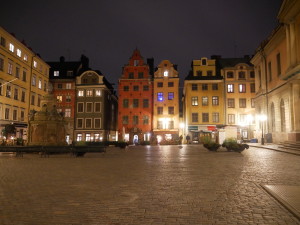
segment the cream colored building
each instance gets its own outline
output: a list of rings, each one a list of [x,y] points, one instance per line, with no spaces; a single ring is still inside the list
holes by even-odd
[[[154,86],[153,90],[154,96],[153,105],[154,103],[153,112],[153,132],[159,142],[164,140],[169,141],[178,139],[179,133],[179,78],[178,73],[174,65],[168,60],[163,60],[158,66],[157,70],[154,74]]]
[[[280,25],[273,31],[269,38],[258,47],[254,56],[251,61],[255,67],[256,98],[255,100],[256,114],[268,116],[266,121],[257,119],[257,137],[259,138],[263,135],[266,141],[272,141],[276,143],[284,141],[300,141],[300,1],[292,0],[283,0],[278,16]]]
[[[11,138],[20,138],[27,139],[27,135],[28,119],[30,110],[38,111],[41,107],[41,98],[47,93],[47,89],[49,77],[49,66],[35,53],[23,43],[16,39],[16,38],[1,27],[0,28],[0,130],[2,130],[6,124],[14,124],[16,128],[16,134]],[[0,139],[4,138],[2,132],[0,132]]]

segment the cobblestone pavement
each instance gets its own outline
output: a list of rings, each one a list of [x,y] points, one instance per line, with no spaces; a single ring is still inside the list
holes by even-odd
[[[0,224],[25,225],[38,225],[49,224],[53,225],[106,224],[120,225],[129,224],[155,225],[168,224],[174,225],[181,224],[224,224],[237,225],[250,224],[269,225],[300,224],[298,220],[263,189],[260,185],[269,184],[300,185],[300,157],[293,155],[251,147],[242,153],[224,152],[209,152],[198,145],[178,146],[130,147],[125,150],[111,147],[106,153],[88,154],[83,158],[73,158],[67,155],[58,155],[47,158],[41,158],[37,155],[28,154],[21,158],[13,157],[7,154],[0,155]]]

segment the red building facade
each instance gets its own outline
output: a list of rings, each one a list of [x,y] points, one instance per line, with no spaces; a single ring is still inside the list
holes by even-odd
[[[121,78],[119,79],[118,90],[119,95],[118,104],[118,130],[119,138],[118,140],[136,144],[145,141],[150,141],[152,129],[153,101],[153,59],[149,59],[145,62],[138,49],[135,49],[129,60],[129,63],[123,67],[123,72]]]

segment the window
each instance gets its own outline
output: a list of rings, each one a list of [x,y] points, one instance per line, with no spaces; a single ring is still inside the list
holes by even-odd
[[[82,138],[82,134],[77,134],[76,141],[82,141],[83,139]]]
[[[35,61],[33,61],[33,64],[34,68],[37,68],[37,62]]]
[[[128,124],[129,119],[130,118],[126,115],[122,117],[122,124]]]
[[[38,102],[37,100],[37,106],[40,107],[41,105],[41,95],[38,95],[38,100],[37,98]]]
[[[11,96],[11,86],[9,85],[7,85],[6,90],[6,97],[10,98]]]
[[[86,112],[89,113],[93,112],[93,106],[92,108],[93,104],[94,103],[88,102],[86,104]]]
[[[250,91],[251,93],[255,93],[255,83],[251,83],[250,86]]]
[[[71,102],[71,96],[70,95],[66,95],[66,102]]]
[[[25,95],[26,93],[23,89],[22,91],[21,98],[21,102],[25,102],[25,98],[27,96]]]
[[[209,114],[207,113],[202,113],[202,122],[209,122]]]
[[[212,90],[218,90],[218,84],[212,84]]]
[[[129,100],[127,99],[123,99],[123,108],[128,108],[129,106]]]
[[[139,124],[139,120],[138,116],[134,115],[136,116],[133,116],[133,125],[138,125]]]
[[[139,99],[133,99],[133,108],[138,108],[139,106]]]
[[[197,73],[197,76],[202,76],[202,72],[203,71],[199,70],[195,73]]]
[[[198,97],[197,96],[193,96],[191,100],[192,104],[192,106],[198,106]]]
[[[207,65],[207,60],[206,59],[202,59],[202,65]]]
[[[13,112],[13,120],[17,120],[17,109],[14,109]]]
[[[92,97],[93,95],[93,90],[86,90],[86,96],[88,97]]]
[[[0,70],[3,71],[4,71],[4,59],[0,57]]]
[[[61,95],[57,95],[56,98],[57,98],[57,102],[60,103],[62,102],[63,98],[63,96]]]
[[[139,60],[134,60],[134,66],[138,66],[139,62]]]
[[[59,71],[54,71],[54,76],[57,77],[59,76]]]
[[[69,108],[65,109],[65,117],[71,117],[71,109],[67,109]]]
[[[244,98],[240,98],[239,101],[239,108],[246,108],[246,99]]]
[[[149,116],[145,115],[143,117],[143,125],[148,125],[149,123]]]
[[[227,102],[228,100],[228,108],[235,108],[235,99],[233,98],[228,98]]]
[[[9,50],[12,52],[14,52],[14,46],[11,42],[9,45]]]
[[[246,91],[246,84],[239,84],[239,93],[245,93]]]
[[[3,37],[1,37],[0,41],[0,45],[4,47],[6,47],[6,39]]]
[[[138,78],[140,78],[140,79],[144,77],[144,73],[143,72],[139,72],[138,74]]]
[[[230,124],[234,124],[235,122],[235,114],[228,114],[228,123]]]
[[[173,100],[174,98],[174,92],[168,92],[168,100]]]
[[[157,87],[163,87],[163,82],[158,82],[157,85]]]
[[[143,91],[149,91],[149,86],[148,85],[144,85],[143,87]]]
[[[202,84],[202,90],[208,90],[208,84]]]
[[[168,71],[164,71],[164,77],[168,77]]]
[[[44,91],[47,91],[47,83],[48,82],[44,81]]]
[[[18,94],[19,96],[18,90],[19,89],[15,88],[14,93],[14,99],[17,100],[18,100]]]
[[[32,86],[36,86],[36,75],[33,75],[32,80]]]
[[[168,129],[174,129],[174,121],[172,120],[170,121],[168,121]]]
[[[163,107],[157,107],[157,113],[158,115],[162,115],[163,113]]]
[[[92,128],[92,119],[90,118],[86,118],[85,121],[85,128]]]
[[[207,76],[212,76],[213,75],[213,71],[209,70],[207,72]]]
[[[238,75],[238,79],[241,80],[245,80],[246,78],[246,76],[244,71],[239,71]]]
[[[234,78],[234,73],[232,71],[228,71],[227,74],[227,78]]]
[[[164,93],[160,92],[158,93],[157,94],[157,100],[159,101],[163,101],[163,94]]]
[[[227,87],[227,92],[230,93],[234,93],[234,84],[228,84]]]
[[[12,62],[8,62],[8,69],[7,73],[11,75],[12,75],[13,71],[13,66]]]
[[[277,75],[279,76],[281,73],[281,57],[279,52],[276,56],[277,66]]]
[[[31,105],[35,105],[35,95],[32,94],[31,97]]]
[[[77,121],[77,128],[83,128],[83,119],[82,118],[78,118]]]
[[[21,50],[19,49],[17,49],[17,56],[20,57],[21,57]]]
[[[254,98],[251,98],[251,108],[255,108],[255,103]]]
[[[254,71],[250,71],[250,78],[255,78],[255,72]]]
[[[269,81],[272,81],[272,67],[271,62],[268,62],[268,69]]]
[[[143,99],[143,108],[148,108],[149,106],[149,99]]]
[[[66,83],[66,89],[71,89],[72,85],[71,83]]]
[[[212,119],[214,123],[219,123],[219,113],[217,112],[213,112],[212,115]]]
[[[196,84],[192,84],[192,91],[197,91],[198,89],[198,85]]]
[[[129,74],[129,79],[134,79],[134,74],[135,73],[131,72]]]
[[[129,91],[129,86],[124,86],[123,89],[123,91]]]
[[[67,71],[67,76],[73,76],[73,71]]]
[[[84,95],[84,90],[78,90],[78,95],[79,97],[83,97]]]
[[[174,82],[168,82],[168,87],[174,87]]]
[[[23,71],[22,81],[26,82],[27,72],[28,71],[24,70]]]
[[[95,118],[94,121],[94,128],[99,128],[97,129],[101,128],[101,118]]]
[[[198,122],[198,113],[192,113],[192,122]]]
[[[15,74],[16,78],[18,78],[20,77],[20,67],[17,66],[16,69],[16,76]]]
[[[94,105],[94,112],[101,112],[101,103],[99,102],[95,102]]]
[[[42,81],[39,77],[38,86],[39,87],[37,88],[42,89]]]
[[[157,121],[157,128],[159,129],[163,129],[163,121]]]
[[[80,102],[81,103],[77,103],[77,112],[79,113],[83,113],[84,111],[84,103]]]
[[[5,119],[8,120],[9,120],[10,109],[9,108],[5,108]]]
[[[63,87],[63,86],[60,82],[58,85],[57,83],[57,88],[60,89],[64,88]]]
[[[101,96],[101,90],[97,89],[95,91],[95,96],[97,97]]]
[[[247,119],[247,115],[245,114],[240,114],[240,123],[245,123]]]
[[[25,120],[25,112],[22,110],[20,114],[20,120],[23,121]]]
[[[139,91],[139,86],[135,86],[137,85],[133,86],[133,91]]]
[[[208,106],[208,97],[207,96],[203,96],[202,99],[202,106]]]
[[[24,61],[28,61],[28,58],[27,54],[24,54],[24,58],[23,56]]]
[[[168,109],[168,114],[174,114],[174,107],[173,106],[169,106]]]
[[[215,105],[219,105],[219,100],[218,96],[213,96],[212,99],[212,105],[217,106]]]

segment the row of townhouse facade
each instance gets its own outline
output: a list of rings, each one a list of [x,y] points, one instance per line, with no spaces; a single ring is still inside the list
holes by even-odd
[[[50,66],[46,62],[42,60],[40,56],[32,51],[25,43],[16,39],[14,35],[9,33],[0,26],[0,131],[4,129],[6,125],[13,124],[16,129],[16,134],[10,138],[20,138],[27,139],[28,125],[29,115],[31,111],[37,111],[41,109],[41,100],[47,92],[49,77],[48,75]],[[2,131],[0,134],[0,140],[6,139],[6,137]]]

